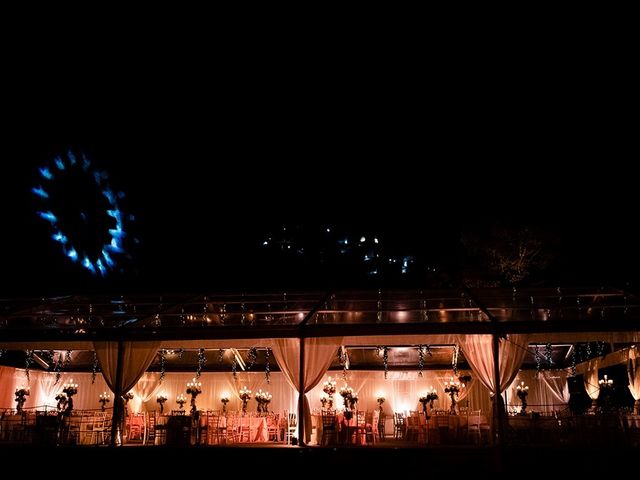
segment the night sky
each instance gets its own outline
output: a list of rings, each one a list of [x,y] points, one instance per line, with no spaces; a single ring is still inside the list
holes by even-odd
[[[311,84],[259,84],[229,78],[215,89],[200,81],[148,85],[142,78],[129,85],[116,78],[112,87],[80,85],[59,91],[52,87],[12,99],[5,112],[0,183],[2,214],[0,297],[97,292],[186,292],[345,288],[425,288],[447,284],[449,276],[427,274],[428,268],[448,272],[460,267],[461,232],[485,225],[530,225],[555,236],[556,261],[535,281],[552,285],[613,285],[638,284],[637,181],[624,165],[634,148],[629,126],[621,119],[616,101],[581,101],[582,88],[569,93],[558,85],[524,91],[516,86],[482,93],[455,83],[445,92],[422,92],[413,84],[336,80],[312,90]],[[125,192],[124,211],[136,215],[126,238],[130,256],[117,271],[103,279],[70,262],[51,239],[47,224],[36,216],[37,203],[30,190],[39,183],[38,168],[69,149],[86,154],[97,168],[108,171],[112,188]],[[339,237],[379,237],[389,255],[415,257],[414,271],[407,275],[389,274],[373,278],[352,262],[330,252],[319,262],[317,251],[334,248]],[[305,241],[306,254],[298,256],[262,248],[263,239],[285,227]],[[65,191],[71,209],[92,195]],[[322,237],[330,227],[335,239]]]

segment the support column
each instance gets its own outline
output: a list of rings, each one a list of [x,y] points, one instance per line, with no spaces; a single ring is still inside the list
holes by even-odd
[[[304,373],[305,371],[305,344],[304,337],[301,333],[300,340],[300,358],[299,365],[300,363],[299,376],[299,388],[298,411],[298,432],[299,436],[298,441],[298,445],[303,446],[305,445],[304,436],[305,434],[304,415],[305,377]]]
[[[500,339],[498,334],[494,333],[492,336],[493,350],[494,376],[495,390],[493,408],[493,421],[494,441],[495,445],[500,445],[502,442],[504,433],[503,402],[501,401],[500,388],[499,352],[499,341]]]
[[[123,401],[122,397],[123,393],[122,389],[124,360],[124,345],[123,341],[118,341],[118,350],[116,376],[115,385],[114,398],[112,424],[110,446],[122,445],[123,424],[124,419],[123,415],[124,411]]]

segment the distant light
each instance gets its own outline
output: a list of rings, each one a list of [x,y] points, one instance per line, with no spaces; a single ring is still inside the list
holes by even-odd
[[[71,248],[67,253],[67,255],[71,260],[76,261],[77,261],[78,257],[76,250],[72,247]]]
[[[58,157],[56,157],[55,161],[56,167],[60,170],[64,170],[65,168],[64,162]]]
[[[364,261],[370,261],[371,259],[372,258],[367,255],[364,256]]]
[[[54,234],[53,233],[52,238],[53,240],[61,243],[64,244],[67,242],[67,237],[60,232],[58,232]]]
[[[54,179],[52,174],[48,168],[44,167],[45,168],[40,168],[39,171],[42,177],[48,180]]]
[[[378,238],[374,238],[374,243],[376,244],[380,243],[379,242]]]
[[[32,193],[33,193],[38,196],[45,199],[49,198],[49,196],[47,192],[40,186],[37,188],[32,188]]]
[[[360,243],[364,243],[366,240],[366,239],[363,235],[360,239]]]
[[[330,228],[326,228],[326,232],[329,233],[330,233],[331,229],[330,231]]]
[[[268,244],[268,241],[266,240],[265,240],[262,245],[265,246],[269,245]]]
[[[50,222],[51,224],[56,223],[57,219],[55,215],[52,212],[49,211],[45,212],[38,212],[38,215],[43,219]]]
[[[287,245],[287,248],[290,249],[291,247],[291,245]]]
[[[370,275],[377,275],[378,273],[378,271],[377,270],[373,270],[367,273]]]

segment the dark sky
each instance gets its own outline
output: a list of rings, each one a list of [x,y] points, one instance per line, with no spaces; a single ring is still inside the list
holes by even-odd
[[[559,257],[548,277],[563,283],[618,284],[637,279],[638,252],[636,181],[628,166],[637,143],[620,102],[624,92],[611,89],[611,84],[573,84],[558,77],[554,82],[533,78],[492,86],[445,78],[428,88],[413,76],[400,74],[390,81],[359,76],[308,78],[227,78],[213,85],[198,75],[162,81],[150,74],[126,80],[118,77],[25,88],[8,100],[2,137],[2,173],[0,180],[2,215],[0,295],[38,295],[76,291],[189,291],[324,287],[343,276],[337,268],[329,274],[312,262],[297,262],[292,266],[262,255],[258,246],[265,233],[287,225],[302,225],[309,231],[330,225],[350,234],[380,234],[395,251],[408,251],[430,264],[455,263],[462,229],[485,224],[534,225],[559,237]],[[37,218],[31,189],[38,180],[37,168],[70,149],[84,152],[111,176],[111,186],[125,192],[124,208],[137,216],[130,236],[140,239],[122,273],[97,280],[63,257],[42,220]],[[372,286],[353,277],[351,286]]]

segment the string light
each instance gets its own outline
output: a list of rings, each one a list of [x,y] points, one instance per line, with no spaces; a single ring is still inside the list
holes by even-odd
[[[160,368],[161,368],[159,381],[160,385],[164,380],[166,372],[166,353],[167,353],[165,349],[161,349],[159,353],[160,359]]]
[[[389,349],[385,346],[383,349],[383,358],[384,372],[384,376],[385,380],[387,379],[388,375],[388,353]]]
[[[419,369],[418,376],[422,378],[423,377],[424,361],[424,348],[423,344],[418,346],[419,364]]]
[[[576,368],[576,359],[577,353],[576,355],[577,346],[575,343],[572,352],[571,371],[571,376],[576,376],[577,373]]]
[[[196,379],[200,378],[202,370],[202,369],[206,363],[205,349],[204,348],[200,348],[198,352],[198,364],[196,374]]]
[[[7,351],[7,349],[0,349],[0,359]]]
[[[224,349],[219,349],[218,353],[218,357],[219,363],[223,363],[224,359],[224,355],[225,351]]]
[[[538,345],[536,344],[534,348],[534,357],[536,365],[536,377],[538,377],[540,373],[541,369],[541,356],[540,354]]]
[[[33,358],[34,352],[33,350],[26,350],[25,365],[25,374],[28,382],[30,383],[30,367],[33,362]]]
[[[90,383],[94,384],[95,382],[99,363],[98,360],[97,352],[93,351],[92,375],[92,382]]]
[[[605,342],[598,341],[596,345],[597,351],[597,356],[599,357],[603,356],[604,352],[604,350]]]
[[[67,350],[65,354],[64,363],[63,367],[66,369],[67,368],[68,368],[71,358],[72,350]]]
[[[271,351],[270,353],[270,348],[267,347],[265,351],[265,377],[268,384],[270,384],[270,357]]]
[[[257,359],[257,347],[251,347],[249,350],[247,360],[248,358],[247,370],[251,370]]]
[[[237,362],[235,356],[232,359],[232,363],[231,367],[232,371],[232,375],[235,381],[237,378]]]
[[[61,370],[63,363],[63,356],[62,352],[60,352],[58,358],[58,360],[55,365],[54,370],[55,374],[55,378],[54,387],[58,383],[59,383],[61,376]]]
[[[552,353],[552,347],[551,343],[547,343],[545,346],[545,357],[549,367],[553,366]]]
[[[455,377],[456,375],[457,377],[458,365],[459,347],[458,345],[454,345],[453,349],[452,360],[452,369]]]

